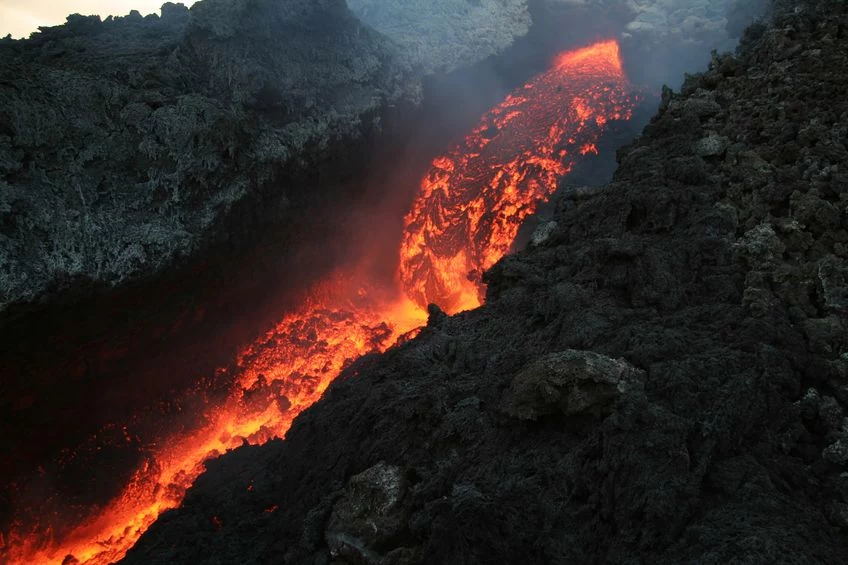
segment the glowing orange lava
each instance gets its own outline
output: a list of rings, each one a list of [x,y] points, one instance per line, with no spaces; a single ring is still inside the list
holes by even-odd
[[[608,41],[560,55],[551,69],[508,96],[503,103],[489,111],[469,136],[445,155],[437,158],[422,184],[420,194],[406,218],[401,254],[400,276],[407,294],[421,306],[434,302],[450,313],[480,306],[483,294],[480,276],[509,251],[524,219],[535,211],[539,202],[550,197],[556,189],[558,179],[569,172],[580,156],[597,151],[596,143],[607,120],[631,118],[632,102],[616,42]]]
[[[107,564],[121,559],[162,511],[178,506],[206,460],[248,442],[257,444],[285,435],[296,415],[315,402],[348,362],[368,352],[384,350],[427,320],[425,306],[432,301],[450,313],[477,307],[483,298],[480,274],[508,253],[522,221],[555,191],[558,179],[570,171],[578,156],[597,151],[596,143],[608,121],[629,118],[632,106],[616,43],[608,41],[558,56],[552,68],[508,96],[504,102],[487,113],[469,136],[434,162],[407,217],[400,253],[399,284],[392,288],[376,288],[355,270],[336,274],[314,288],[301,308],[284,316],[278,324],[241,353],[231,394],[222,404],[209,410],[194,428],[159,440],[123,492],[106,507],[92,509],[88,520],[57,533],[48,523],[18,528],[0,541],[0,558],[11,564],[63,563]]]

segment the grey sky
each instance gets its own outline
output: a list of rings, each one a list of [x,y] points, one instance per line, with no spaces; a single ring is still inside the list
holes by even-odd
[[[98,14],[104,17],[108,15],[125,15],[134,8],[143,14],[158,13],[161,5],[168,0],[68,0],[64,1],[50,0],[0,0],[0,37],[11,33],[13,37],[26,37],[40,26],[62,24],[69,13],[80,13],[86,15]],[[193,4],[193,0],[182,0],[187,5]]]

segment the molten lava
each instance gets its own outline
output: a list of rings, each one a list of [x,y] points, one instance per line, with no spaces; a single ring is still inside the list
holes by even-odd
[[[145,461],[119,496],[106,506],[90,510],[90,518],[77,525],[60,529],[48,521],[26,527],[18,523],[7,538],[0,537],[0,556],[6,562],[19,564],[66,563],[106,564],[120,559],[164,510],[178,506],[206,460],[248,442],[259,443],[285,435],[296,415],[315,402],[348,362],[368,352],[384,350],[426,321],[426,304],[433,302],[451,314],[480,305],[483,291],[479,276],[509,251],[522,221],[556,190],[558,179],[570,171],[578,157],[596,151],[597,141],[609,120],[629,119],[633,105],[615,41],[608,41],[558,56],[552,68],[508,96],[504,102],[487,113],[467,138],[434,161],[405,220],[397,285],[374,285],[356,269],[336,274],[314,288],[301,308],[284,316],[278,324],[241,353],[231,392],[224,402],[209,409],[193,429],[162,438],[150,446]]]
[[[616,42],[609,41],[560,55],[551,69],[508,96],[505,101],[487,113],[469,136],[445,155],[436,159],[422,184],[419,196],[406,218],[401,254],[400,277],[407,295],[423,307],[434,302],[450,313],[478,307],[482,300],[481,275],[509,251],[522,222],[535,211],[539,201],[549,198],[556,189],[558,179],[569,172],[580,156],[597,151],[595,145],[607,120],[629,119],[632,105]]]

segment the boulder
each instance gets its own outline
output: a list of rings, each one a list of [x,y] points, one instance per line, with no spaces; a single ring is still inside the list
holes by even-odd
[[[608,415],[621,398],[638,394],[642,391],[642,372],[622,360],[617,360],[589,351],[567,350],[546,355],[532,362],[518,373],[513,380],[506,398],[506,411],[514,417],[525,420],[537,420],[547,416],[558,414],[568,416],[592,414],[599,415]]]
[[[401,500],[406,493],[407,485],[402,469],[382,462],[350,478],[341,498],[334,504],[325,535],[328,548],[332,557],[359,563],[378,563],[380,559],[378,550],[380,543],[398,534],[404,525],[403,515],[401,509]]]

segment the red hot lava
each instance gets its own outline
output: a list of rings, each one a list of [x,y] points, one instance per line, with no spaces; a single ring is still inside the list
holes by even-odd
[[[425,323],[427,303],[437,303],[450,314],[479,306],[484,295],[479,276],[508,252],[522,221],[555,191],[558,178],[568,173],[579,156],[596,150],[595,145],[609,120],[630,119],[633,102],[621,64],[617,42],[609,41],[559,55],[550,69],[508,96],[505,101],[488,112],[470,135],[444,155],[435,159],[405,220],[397,285],[380,289],[355,270],[336,274],[314,288],[300,309],[284,316],[279,323],[242,352],[238,361],[239,372],[227,401],[208,410],[194,428],[158,440],[121,494],[105,507],[95,508],[82,523],[59,528],[48,521],[25,527],[17,522],[0,551],[3,561],[20,565],[69,562],[102,565],[120,560],[162,511],[178,506],[208,459],[247,442],[260,444],[274,437],[284,437],[294,418],[318,399],[346,363],[366,353],[386,350],[401,336]]]
[[[556,189],[558,179],[569,172],[580,156],[597,151],[595,145],[608,120],[630,119],[632,104],[616,41],[607,41],[579,50],[561,54],[550,69],[508,96],[505,101],[488,112],[469,136],[445,155],[436,159],[422,183],[419,196],[406,218],[401,254],[400,277],[407,295],[420,305],[436,302],[448,313],[474,308],[481,304],[483,288],[479,276],[508,252],[524,219],[534,213],[540,200],[547,200]]]

